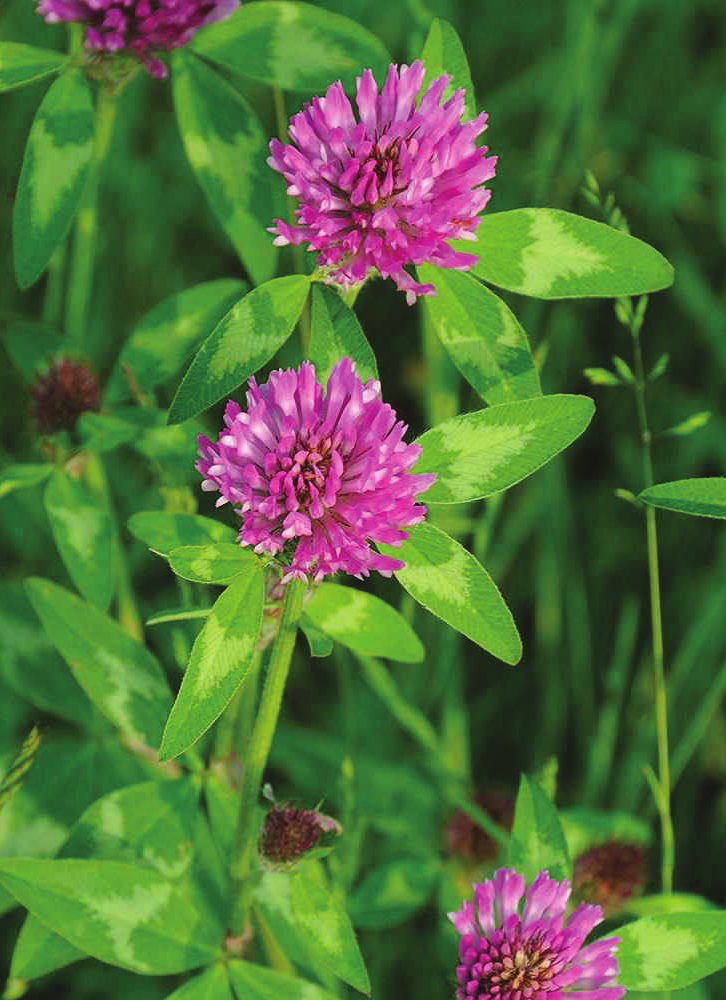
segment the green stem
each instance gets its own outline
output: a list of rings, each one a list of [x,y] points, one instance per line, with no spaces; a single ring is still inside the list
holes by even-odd
[[[671,788],[668,739],[667,696],[665,676],[663,636],[656,519],[656,513],[654,507],[646,506],[645,510],[650,593],[650,599],[658,764],[660,794],[657,801],[661,822],[662,852],[661,867],[662,889],[664,893],[672,893],[675,858],[675,844],[671,812],[670,794]],[[642,449],[644,482],[646,487],[654,485],[652,458],[652,436],[648,425],[646,403],[646,381],[640,341],[640,322],[636,317],[631,324],[634,351],[635,395]]]
[[[273,645],[257,716],[244,763],[244,772],[240,797],[240,805],[231,866],[231,931],[233,936],[241,935],[245,926],[250,898],[249,878],[257,845],[254,826],[255,814],[264,772],[276,727],[295,642],[298,623],[301,616],[306,585],[294,579],[286,585],[280,616],[279,630]]]
[[[86,330],[86,318],[91,296],[98,221],[98,193],[102,165],[109,148],[118,104],[117,95],[102,87],[99,93],[96,115],[94,153],[81,206],[77,215],[75,224],[66,302],[65,326],[69,343],[77,348],[83,347]]]

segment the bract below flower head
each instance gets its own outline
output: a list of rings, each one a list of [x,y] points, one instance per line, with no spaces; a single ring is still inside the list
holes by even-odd
[[[474,885],[474,902],[465,901],[460,911],[448,914],[460,936],[460,963],[456,971],[459,985],[455,994],[458,1000],[563,1000],[565,994],[572,994],[572,1000],[619,1000],[626,992],[616,981],[619,970],[615,954],[619,939],[612,937],[584,945],[585,938],[604,917],[600,906],[582,904],[565,920],[565,913],[570,893],[569,881],[554,881],[543,870],[525,892],[525,879],[514,870],[501,868],[496,871],[491,880]]]
[[[288,194],[300,200],[297,227],[276,220],[276,245],[308,243],[330,279],[347,287],[364,281],[372,271],[393,279],[412,304],[418,296],[436,294],[433,285],[417,283],[404,267],[425,262],[467,271],[479,258],[450,248],[449,239],[472,239],[491,193],[481,185],[494,176],[496,157],[486,157],[487,147],[477,148],[474,141],[486,127],[486,113],[462,124],[464,90],[457,90],[442,106],[441,99],[451,79],[446,74],[431,82],[417,105],[424,78],[424,66],[419,60],[408,67],[391,65],[381,93],[369,68],[357,81],[357,119],[339,80],[330,86],[324,98],[315,98],[293,117],[289,130],[293,145],[271,141],[269,165],[286,177]]]
[[[250,378],[246,412],[231,399],[225,408],[225,426],[216,443],[201,434],[199,440],[201,459],[196,467],[204,478],[202,489],[221,492],[217,504],[232,503],[243,520],[238,540],[258,552],[279,553],[287,546],[294,549],[283,582],[313,576],[316,582],[339,571],[362,577],[374,569],[388,576],[405,564],[375,551],[371,541],[397,546],[409,536],[404,529],[423,520],[427,508],[416,504],[416,497],[434,482],[436,474],[414,474],[409,471],[421,455],[420,445],[404,443],[405,424],[396,420],[395,411],[380,399],[380,384],[371,378],[364,386],[351,360],[345,357],[332,368],[325,395],[311,363],[303,362],[298,370],[278,370],[261,386]]]
[[[39,0],[38,12],[50,23],[61,21],[79,22],[86,25],[85,45],[88,50],[106,55],[124,51],[136,56],[156,78],[164,78],[167,74],[166,65],[153,53],[171,50],[186,45],[203,25],[226,17],[238,7],[240,0]]]

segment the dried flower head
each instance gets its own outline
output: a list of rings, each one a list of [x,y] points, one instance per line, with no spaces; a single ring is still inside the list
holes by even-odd
[[[244,520],[238,537],[242,545],[252,545],[256,552],[280,553],[284,548],[291,559],[282,583],[294,578],[305,580],[310,573],[316,581],[340,571],[361,577],[374,570],[388,576],[405,564],[373,551],[371,541],[397,546],[409,536],[404,529],[423,520],[427,508],[416,504],[416,497],[433,483],[436,475],[409,473],[421,453],[421,447],[403,442],[406,426],[396,419],[395,411],[380,399],[380,384],[372,379],[364,386],[351,360],[345,357],[335,365],[328,380],[326,396],[316,378],[314,365],[304,361],[298,370],[278,370],[261,386],[250,378],[246,412],[231,399],[225,410],[225,426],[215,444],[202,434],[199,438],[201,458],[196,467],[204,478],[202,490],[221,492],[216,504],[232,503]]]
[[[70,21],[86,24],[85,44],[89,51],[106,54],[126,52],[138,58],[155,78],[164,78],[167,74],[166,65],[154,53],[171,50],[186,45],[203,25],[226,17],[239,6],[239,0],[40,0],[38,10],[47,22]]]
[[[620,841],[611,841],[593,847],[575,859],[573,871],[573,893],[577,898],[600,904],[607,916],[618,912],[630,898],[642,891],[646,877],[646,851],[642,846]]]
[[[497,854],[497,844],[467,813],[457,807],[445,830],[446,845],[450,854],[466,861],[476,863],[494,860]],[[510,796],[498,789],[484,789],[476,794],[472,801],[506,831],[511,830],[514,814],[514,802]]]
[[[477,148],[474,141],[486,128],[487,114],[483,113],[463,124],[464,90],[458,90],[441,106],[441,99],[451,79],[445,75],[431,82],[417,105],[424,78],[424,66],[419,60],[408,67],[391,65],[381,93],[370,69],[357,80],[357,119],[339,81],[330,85],[324,98],[315,98],[292,118],[289,132],[293,145],[271,141],[269,165],[286,177],[288,194],[300,200],[297,227],[276,220],[276,245],[307,243],[330,278],[346,287],[364,281],[372,271],[393,279],[412,305],[417,296],[436,294],[432,285],[417,283],[404,267],[425,262],[467,271],[479,258],[450,248],[448,240],[472,238],[491,193],[481,185],[494,176],[496,157],[486,157],[487,147]]]
[[[73,430],[81,413],[88,410],[97,411],[100,406],[100,390],[98,381],[95,375],[86,364],[76,363],[65,358],[51,364],[45,373],[37,375],[36,380],[30,391],[34,401],[31,405],[31,415],[39,431],[44,434],[49,434],[64,430]]]
[[[340,824],[334,819],[319,812],[302,809],[289,804],[283,805],[274,804],[268,812],[260,835],[260,851],[265,860],[275,865],[287,865],[298,860],[314,847],[328,834],[339,835],[342,831]]]
[[[465,901],[460,911],[448,914],[460,936],[460,963],[456,971],[458,981],[457,1000],[536,1000],[562,1000],[563,994],[572,992],[573,1000],[619,1000],[626,992],[616,982],[619,969],[615,953],[619,939],[611,937],[583,946],[586,937],[603,918],[601,907],[582,903],[565,921],[565,914],[570,888],[568,881],[556,882],[543,870],[525,892],[525,879],[513,869],[496,870],[491,880],[474,885],[475,902]]]

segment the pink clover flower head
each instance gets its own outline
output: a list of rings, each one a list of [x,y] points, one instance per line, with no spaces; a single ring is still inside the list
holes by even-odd
[[[434,482],[436,474],[414,474],[409,471],[421,454],[420,446],[403,442],[406,425],[396,419],[396,412],[380,398],[380,384],[371,378],[364,386],[350,358],[343,358],[332,368],[325,396],[312,364],[304,361],[298,369],[276,370],[262,387],[251,377],[247,394],[247,412],[231,399],[226,406],[223,430],[215,443],[201,434],[199,440],[201,459],[196,466],[203,477],[202,490],[221,492],[216,505],[231,503],[244,520],[239,535],[240,544],[253,546],[256,552],[274,554],[295,547],[282,582],[313,577],[316,582],[339,571],[361,578],[374,569],[388,577],[405,563],[374,551],[371,541],[397,546],[409,536],[404,529],[423,520],[427,508],[416,504],[416,497]]]
[[[556,882],[543,870],[525,892],[525,879],[514,870],[501,868],[486,882],[474,885],[474,902],[465,901],[460,911],[448,914],[460,936],[460,963],[456,971],[458,982],[456,1000],[564,1000],[567,994],[574,1000],[619,1000],[626,992],[616,981],[619,970],[615,954],[620,938],[611,937],[583,946],[586,937],[603,918],[603,911],[599,906],[582,903],[566,920],[565,913],[570,893],[569,881]]]
[[[268,164],[286,177],[288,194],[299,200],[296,227],[276,219],[276,245],[307,243],[330,280],[347,287],[363,282],[373,270],[393,279],[411,305],[419,295],[435,295],[433,285],[417,283],[404,267],[425,262],[466,271],[479,259],[475,255],[454,251],[447,240],[472,239],[491,193],[482,185],[494,176],[497,157],[486,157],[487,147],[476,148],[475,139],[486,129],[486,112],[463,124],[464,90],[457,90],[444,104],[440,103],[451,77],[444,75],[431,82],[417,104],[424,80],[424,64],[417,60],[410,67],[391,65],[381,93],[369,68],[357,80],[357,118],[339,80],[330,86],[324,98],[315,98],[292,118],[289,133],[294,143],[285,145],[273,138]]]
[[[40,0],[38,10],[47,22],[70,21],[86,24],[86,49],[106,55],[125,51],[137,57],[155,78],[167,77],[167,68],[162,60],[154,56],[154,52],[171,50],[186,45],[201,27],[208,23],[227,17],[239,6],[239,0]]]

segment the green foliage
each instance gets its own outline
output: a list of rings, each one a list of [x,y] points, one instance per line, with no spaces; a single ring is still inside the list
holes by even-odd
[[[621,940],[618,949],[618,958],[620,969],[620,982],[628,989],[644,991],[673,990],[685,987],[724,967],[726,963],[726,911],[666,913],[641,919],[620,928],[618,934]]]
[[[517,798],[509,854],[509,863],[525,876],[527,883],[532,882],[541,870],[547,870],[551,878],[558,880],[571,877],[572,867],[562,826],[555,806],[539,784],[522,774]]]
[[[421,605],[452,627],[506,663],[517,664],[522,654],[521,641],[510,612],[495,584],[477,560],[455,540],[430,523],[421,523],[413,529],[408,540],[399,547],[379,545],[381,552],[404,562],[406,566],[395,573],[400,583]]]
[[[726,478],[712,478],[697,478],[656,485],[642,491],[639,495],[640,499],[653,506],[698,516],[726,518]]]
[[[306,92],[324,92],[332,81],[341,78],[347,87],[364,68],[370,67],[378,79],[385,75],[390,58],[380,40],[355,21],[309,4],[284,0],[270,0],[266,4],[246,9],[230,23],[219,23],[198,36],[192,47],[207,59],[267,84],[287,90],[302,90]]]
[[[426,432],[417,441],[424,451],[414,469],[417,473],[436,472],[437,480],[425,494],[426,501],[432,503],[456,503],[491,496],[516,484],[541,467],[583,433],[593,416],[594,404],[588,397],[559,395],[502,404],[455,417]]]
[[[417,268],[420,280],[433,284],[437,293],[435,297],[427,297],[425,303],[436,333],[459,371],[486,402],[494,404],[541,395],[539,378],[526,335],[513,314],[501,299],[469,275],[424,264]]]
[[[230,979],[237,995],[248,1000],[267,1000],[272,996],[283,996],[290,1000],[333,1000],[334,994],[311,982],[249,962],[233,960],[228,966]]]
[[[454,244],[458,250],[479,255],[479,259],[472,269],[472,273],[492,284],[520,294],[546,299],[598,296],[612,297],[638,295],[668,287],[673,281],[673,268],[656,250],[639,240],[602,224],[556,209],[529,208],[497,213],[486,213],[476,232],[476,242],[459,241]]]
[[[249,671],[261,628],[264,597],[264,586],[261,566],[255,557],[243,561],[231,584],[217,600],[195,642],[180,690],[166,725],[159,753],[160,760],[168,760],[179,755],[197,741],[222,713]]]
[[[53,466],[49,464],[29,464],[7,465],[0,473],[0,498],[17,490],[34,487],[43,482],[53,472]]]
[[[433,18],[421,56],[426,72],[426,82],[431,82],[445,73],[452,78],[444,94],[444,100],[448,99],[456,89],[465,89],[465,109],[464,120],[474,117],[476,113],[476,105],[473,85],[464,47],[454,27],[446,20],[439,18]]]
[[[325,582],[316,591],[305,607],[305,618],[319,631],[363,656],[382,656],[403,662],[420,662],[424,656],[424,648],[409,624],[388,604],[371,594]]]
[[[287,339],[296,323],[308,294],[309,287],[308,278],[295,275],[274,279],[260,286],[241,299],[218,324],[199,350],[177,390],[169,412],[169,423],[176,423],[194,416],[232,392],[271,358]]]
[[[171,698],[165,678],[156,658],[141,644],[130,637],[117,623],[93,606],[83,601],[58,585],[39,578],[29,578],[25,584],[29,598],[46,632],[71,669],[75,678],[100,712],[108,718],[133,745],[157,747]]]
[[[355,362],[359,377],[365,384],[370,378],[379,379],[375,357],[355,314],[345,303],[338,291],[316,282],[312,287],[311,330],[309,357],[316,367],[316,378],[324,387],[335,363],[343,357],[349,357]]]
[[[269,280],[274,275],[277,253],[266,229],[279,210],[275,203],[272,190],[273,176],[266,165],[267,139],[253,109],[222,77],[200,60],[180,52],[174,57],[173,90],[176,115],[188,159],[213,211],[226,232],[255,284]]]
[[[20,43],[3,41],[0,45],[0,92],[6,91],[44,77],[61,69],[68,58],[57,52]]]
[[[168,555],[170,567],[180,577],[195,582],[226,585],[230,583],[241,573],[252,573],[259,565],[259,560],[250,549],[242,549],[238,544],[229,542],[218,542],[206,545],[190,545],[172,549]]]
[[[34,726],[22,746],[20,751],[12,762],[10,769],[5,773],[0,781],[0,811],[22,784],[25,773],[32,767],[40,745],[41,737],[39,730]]]
[[[350,900],[351,917],[357,926],[379,930],[397,926],[425,904],[431,895],[440,872],[439,865],[435,862],[426,863],[419,858],[404,858],[373,869],[355,890]]]
[[[161,511],[141,511],[131,517],[128,523],[129,531],[155,551],[166,556],[173,550],[187,546],[200,546],[212,543],[232,543],[235,539],[235,531],[221,521],[192,514],[176,513]]]
[[[94,119],[90,87],[79,69],[67,69],[50,87],[35,116],[26,147],[13,216],[13,242],[16,277],[23,290],[33,284],[45,268],[54,250],[65,237],[80,204],[94,148]]]

